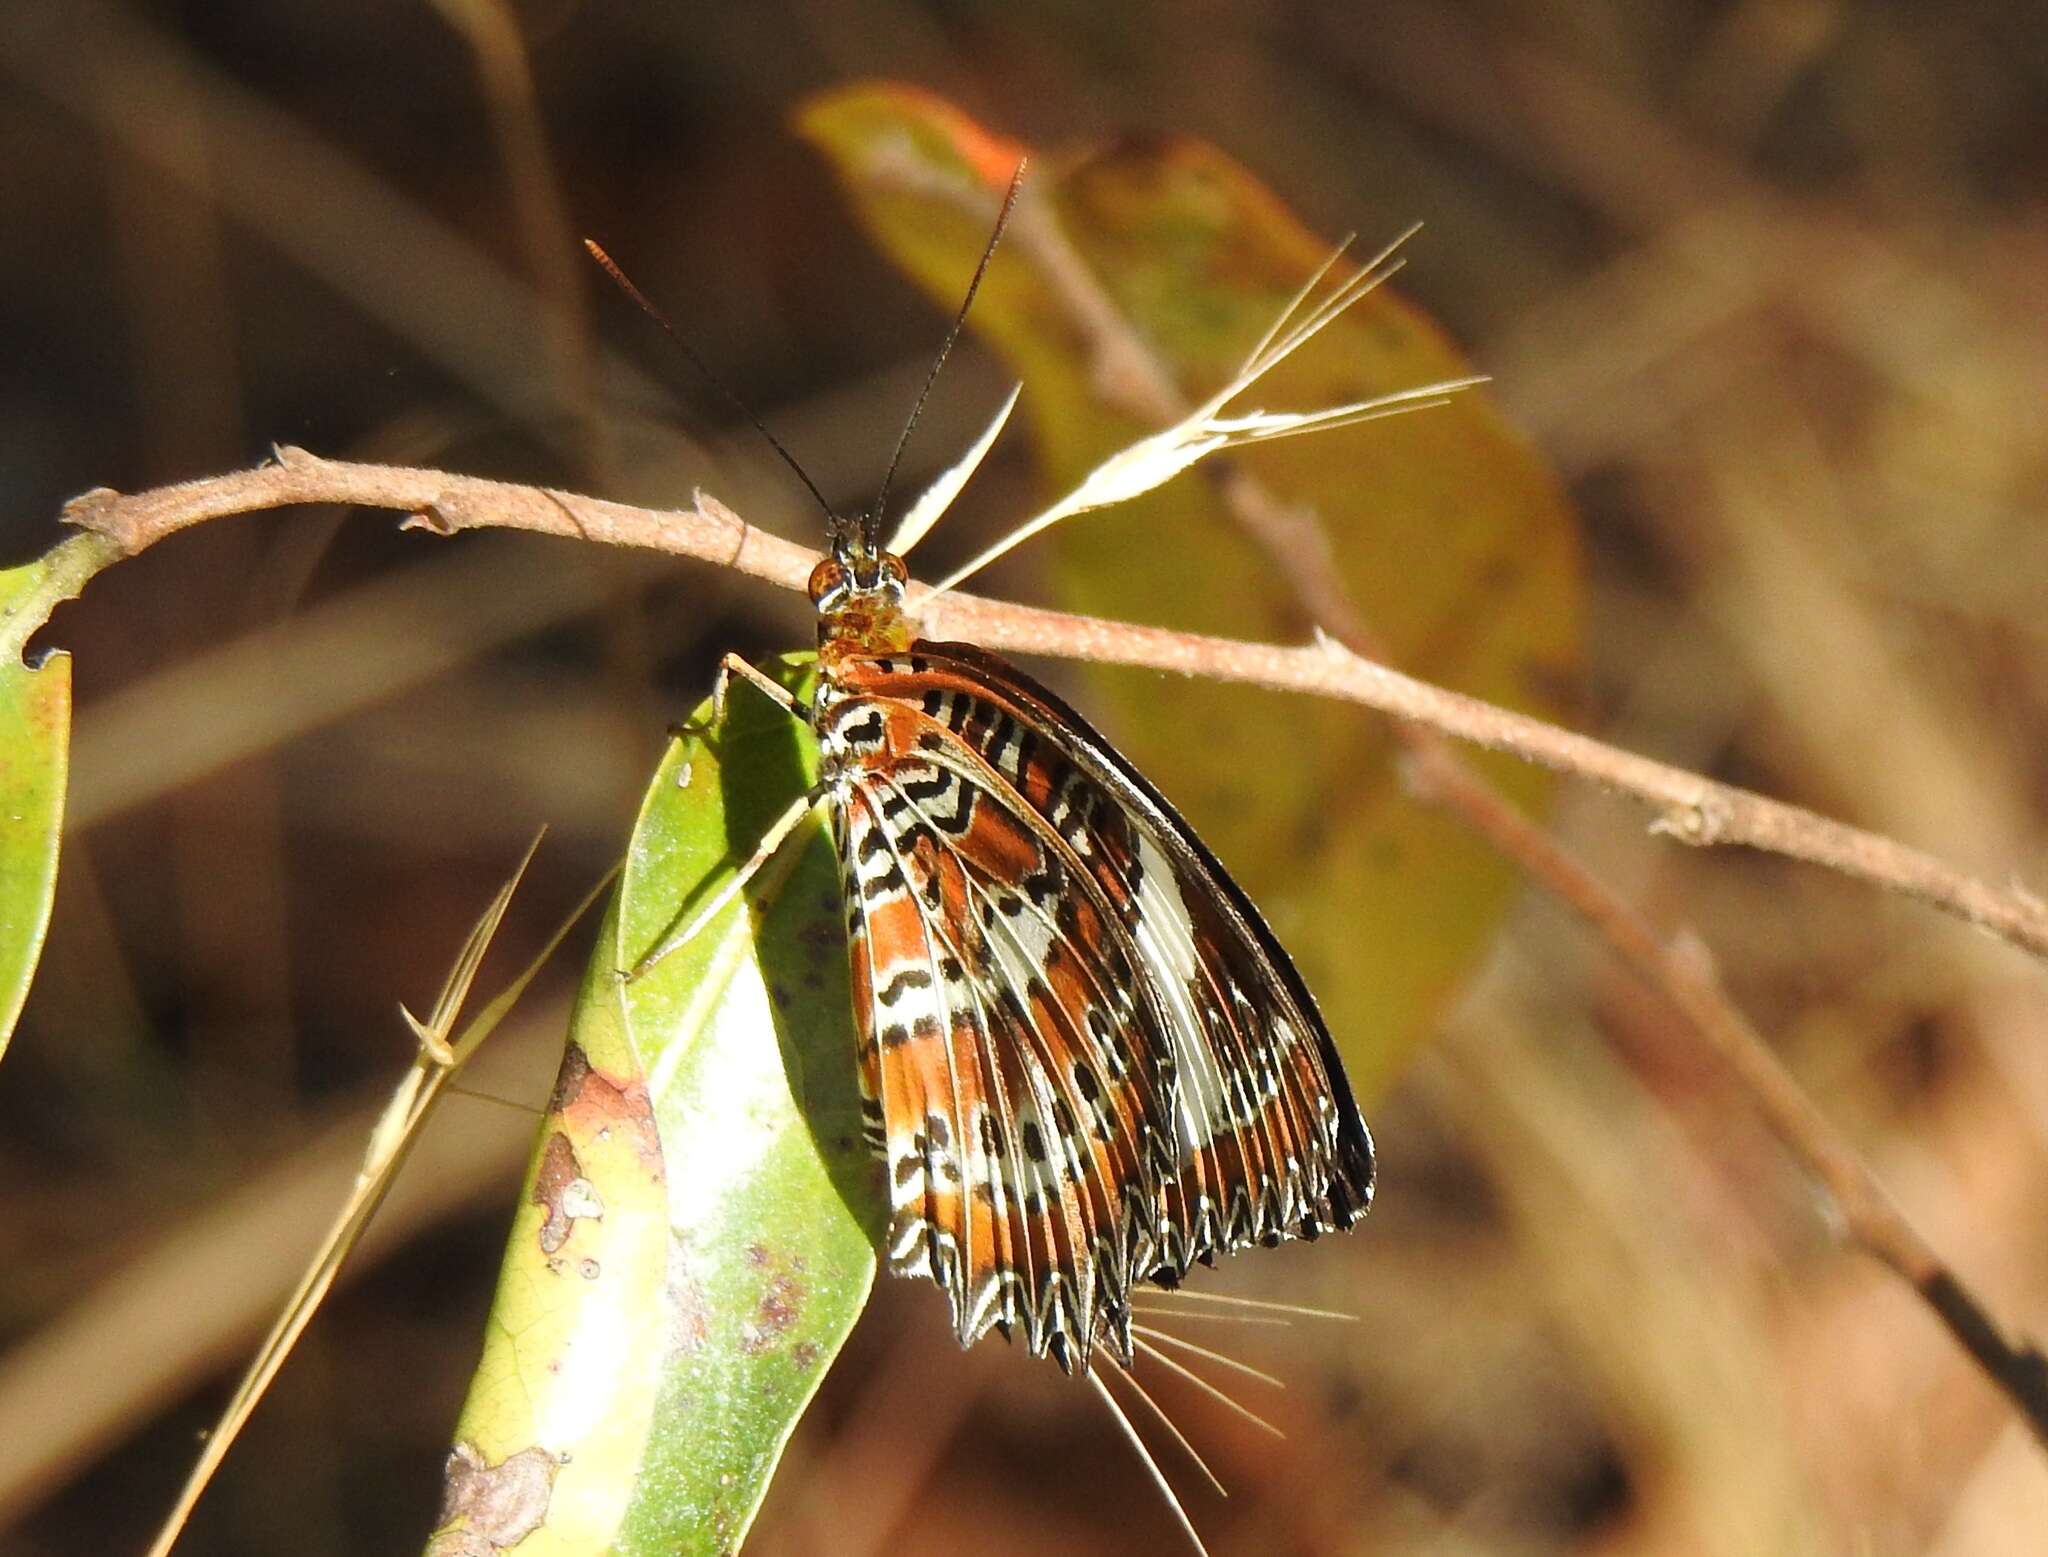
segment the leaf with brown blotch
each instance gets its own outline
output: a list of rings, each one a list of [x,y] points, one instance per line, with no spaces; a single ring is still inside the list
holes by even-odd
[[[861,1136],[839,878],[829,839],[816,824],[799,830],[749,891],[640,977],[622,978],[693,906],[716,894],[781,809],[815,778],[816,748],[805,728],[752,689],[736,682],[724,723],[713,725],[708,704],[684,727],[652,779],[572,1022],[569,1046],[516,1216],[479,1366],[451,1457],[434,1554],[471,1550],[478,1538],[527,1551],[654,1553],[737,1550],[791,1433],[868,1298],[884,1204],[878,1169]],[[807,666],[792,660],[769,673],[798,686]]]

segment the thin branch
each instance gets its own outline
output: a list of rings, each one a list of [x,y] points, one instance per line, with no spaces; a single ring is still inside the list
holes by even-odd
[[[2048,1358],[2033,1343],[2012,1337],[1910,1222],[1854,1148],[1810,1098],[1768,1044],[1722,991],[1705,956],[1668,943],[1549,833],[1535,826],[1462,763],[1442,763],[1422,757],[1411,763],[1409,779],[1419,795],[1445,804],[1521,863],[1603,937],[1635,976],[1664,997],[1742,1086],[1774,1137],[1818,1181],[1833,1204],[1846,1238],[1910,1284],[1957,1340],[2015,1406],[2044,1445],[2048,1445]]]
[[[1479,746],[1508,753],[1641,801],[1658,812],[1655,830],[1690,846],[1744,845],[1819,865],[1923,901],[2048,960],[2048,905],[2023,889],[2000,890],[1910,846],[1679,768],[1675,768],[1507,709],[1421,681],[1367,659],[1329,638],[1301,648],[1260,645],[1032,610],[964,597],[948,597],[927,623],[990,645],[1040,654],[1150,667],[1353,701]]]
[[[1795,807],[1642,758],[1520,715],[1412,680],[1375,662],[1384,658],[1342,587],[1326,535],[1313,513],[1285,505],[1240,467],[1215,467],[1209,472],[1239,525],[1265,546],[1310,614],[1336,642],[1325,645],[1333,659],[1354,658],[1351,673],[1296,681],[1278,666],[1247,674],[1171,655],[1135,657],[1097,636],[1012,645],[1033,651],[1148,665],[1350,698],[1414,723],[1395,732],[1412,751],[1446,736],[1507,752],[1645,801],[1660,810],[1656,831],[1693,846],[1746,845],[1815,863],[1925,901],[2041,957],[2048,957],[2048,905],[2016,885],[2004,891],[1952,869],[1929,854]],[[1186,414],[1188,401],[1166,366],[1126,319],[1060,227],[1056,210],[1041,192],[1027,192],[1012,222],[1013,243],[1027,252],[1094,354],[1093,383],[1105,399],[1143,421],[1166,426]],[[927,198],[970,200],[980,195],[956,180],[935,178],[910,159],[880,158],[865,173]],[[957,619],[993,646],[996,627],[968,612]]]
[[[1511,754],[1644,802],[1658,813],[1657,830],[1688,845],[1746,845],[1822,866],[1927,903],[2048,961],[2048,905],[2022,890],[1999,890],[1904,844],[1404,675],[1328,640],[1297,647],[1250,643],[1073,615],[950,593],[924,619],[932,634],[968,637],[990,648],[1152,668],[1355,702],[1473,744]],[[426,470],[324,460],[286,447],[271,465],[129,495],[96,488],[65,505],[64,519],[109,540],[120,555],[133,555],[180,529],[215,518],[306,503],[346,503],[408,512],[416,526],[444,534],[481,526],[514,528],[716,562],[783,588],[802,590],[817,554],[755,528],[706,494],[689,510],[650,510],[563,492]]]

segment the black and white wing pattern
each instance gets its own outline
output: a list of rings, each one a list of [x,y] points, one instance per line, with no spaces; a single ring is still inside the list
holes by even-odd
[[[928,1275],[945,1290],[963,1346],[996,1327],[1076,1372],[1100,1339],[1125,1363],[1132,1359],[1130,1292],[1144,1282],[1173,1287],[1197,1260],[1355,1224],[1372,1201],[1374,1150],[1330,1037],[1300,977],[1253,906],[1168,802],[1067,705],[1005,662],[968,644],[917,641],[906,652],[838,657],[814,708],[845,888],[862,1085],[871,1139],[887,1165],[892,1207],[888,1255],[896,1272]]]

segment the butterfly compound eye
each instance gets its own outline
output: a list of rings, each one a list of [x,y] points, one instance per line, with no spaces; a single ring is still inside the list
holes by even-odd
[[[821,560],[814,568],[808,581],[807,592],[814,605],[821,604],[830,595],[844,590],[848,582],[847,568],[834,558],[827,557]]]

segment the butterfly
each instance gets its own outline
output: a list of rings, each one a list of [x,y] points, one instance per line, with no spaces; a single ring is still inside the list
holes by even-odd
[[[856,532],[815,569],[810,592],[819,613],[819,682],[812,708],[846,908],[862,1097],[871,1139],[886,1162],[891,1208],[886,1255],[894,1272],[927,1275],[946,1293],[956,1337],[966,1347],[994,1328],[1076,1372],[1099,1339],[1130,1364],[1133,1288],[1177,1285],[1192,1265],[1251,1246],[1353,1226],[1372,1202],[1374,1149],[1314,1000],[1257,911],[1169,802],[1068,705],[1002,659],[967,644],[924,641],[902,609],[907,570],[893,553],[863,550]]]
[[[952,501],[997,437],[1017,399],[1015,391],[976,446],[927,490],[885,544],[880,531],[889,485],[863,515],[841,518],[779,445],[829,517],[830,547],[808,580],[819,623],[816,690],[806,704],[734,655],[724,661],[713,703],[721,709],[731,677],[749,681],[811,727],[820,748],[820,780],[766,834],[750,863],[634,970],[641,972],[711,919],[817,806],[826,811],[840,867],[865,1132],[887,1175],[889,1269],[937,1283],[963,1348],[994,1330],[1083,1375],[1100,1346],[1125,1367],[1134,1361],[1133,1296],[1147,1286],[1174,1289],[1194,1266],[1243,1249],[1353,1227],[1373,1202],[1375,1151],[1330,1033],[1301,977],[1254,905],[1167,799],[1070,705],[1007,661],[970,644],[922,637],[903,557]],[[1390,273],[1389,250],[1297,321],[1294,317],[1328,268],[1309,279],[1230,383],[1181,422],[1115,456],[996,551],[1067,516],[1145,492],[1213,451],[1438,403],[1463,380],[1311,413],[1226,412],[1229,403]],[[921,407],[964,319],[1020,189],[1021,166],[963,304],[917,403]],[[992,550],[918,599],[923,604],[993,558]]]

